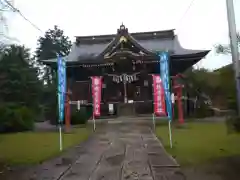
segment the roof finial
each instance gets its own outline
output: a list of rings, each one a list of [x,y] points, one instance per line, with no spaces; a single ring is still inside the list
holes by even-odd
[[[121,30],[125,29],[125,25],[124,27],[123,21],[120,27],[120,31]]]

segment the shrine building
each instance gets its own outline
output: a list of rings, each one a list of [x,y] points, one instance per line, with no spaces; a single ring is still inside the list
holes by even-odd
[[[164,51],[168,51],[169,55],[170,73],[171,77],[183,72],[195,64],[208,54],[209,50],[192,50],[182,48],[178,40],[178,36],[174,34],[174,30],[130,33],[124,25],[121,25],[116,34],[89,36],[78,36],[75,41],[68,56],[63,58],[66,60],[67,76],[67,85],[68,89],[71,93],[70,98],[71,103],[73,104],[80,100],[82,106],[92,106],[91,80],[91,76],[101,76],[103,79],[101,105],[101,116],[120,115],[132,115],[151,114],[153,110],[152,74],[159,74],[160,68],[158,52]],[[51,59],[47,60],[43,60],[43,63],[55,69],[57,68],[57,59]],[[114,108],[112,113],[109,112],[109,105]]]

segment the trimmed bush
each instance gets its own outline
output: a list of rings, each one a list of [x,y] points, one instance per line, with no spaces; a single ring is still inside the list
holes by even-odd
[[[240,117],[236,116],[231,116],[226,119],[226,123],[228,131],[229,132],[240,132]]]
[[[92,115],[92,107],[88,106],[90,107],[81,107],[80,111],[79,111],[76,109],[72,109],[71,114],[71,123],[72,125],[81,124],[86,124],[88,120]]]
[[[34,126],[34,115],[32,111],[26,107],[18,107],[14,105],[10,104],[8,105],[0,106],[0,132],[18,132],[32,130]]]
[[[208,105],[202,104],[201,103],[200,107],[196,108],[195,110],[194,117],[197,118],[202,118],[209,117],[213,116],[214,113],[213,112],[209,107]]]
[[[71,112],[70,119],[71,117],[70,121],[72,125],[82,124],[86,124],[87,120],[92,116],[92,107],[88,106],[90,107],[81,107],[80,111],[77,110],[75,106],[73,107],[71,107]],[[56,118],[53,119],[49,122],[54,125],[58,124],[58,109],[56,112]],[[64,125],[65,123],[65,116],[64,118]]]
[[[32,112],[29,108],[25,107],[21,107],[17,109],[16,110],[16,114],[18,118],[17,118],[20,123],[20,127],[22,127],[18,130],[21,131],[25,131],[32,130],[34,128],[34,124],[35,120],[34,122],[35,119],[33,111]]]
[[[92,106],[87,106],[85,107],[86,111],[88,120],[91,116],[92,117],[93,110]]]
[[[71,119],[71,123],[72,125],[81,124],[86,124],[86,123],[88,119],[87,116],[88,118],[86,111],[80,110],[81,111],[76,111],[72,112]]]
[[[177,122],[178,120],[178,107],[177,102],[173,104],[175,105],[173,105],[174,107],[173,119],[174,118],[173,120]]]
[[[236,99],[229,98],[227,101],[228,109],[235,110],[237,111],[237,103]]]

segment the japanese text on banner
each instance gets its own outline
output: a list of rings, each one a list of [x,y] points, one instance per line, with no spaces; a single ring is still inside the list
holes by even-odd
[[[59,116],[59,122],[62,122],[64,119],[64,109],[65,111],[64,105],[65,101],[66,85],[66,63],[63,59],[62,57],[58,56],[58,100]]]
[[[161,52],[160,54],[159,52],[160,64],[160,72],[162,81],[165,94],[166,104],[168,117],[171,122],[172,119],[172,105],[171,98],[170,87],[169,78],[170,80],[169,73],[169,57],[168,52]]]
[[[93,77],[92,78],[92,86],[93,102],[93,115],[96,116],[100,116],[100,112],[101,100],[101,96],[102,82],[102,78],[100,77],[95,77],[97,76]]]
[[[159,75],[152,75],[153,79],[153,89],[154,105],[154,111],[155,115],[159,116],[163,116],[166,115],[165,100],[164,95],[164,91],[161,79]]]

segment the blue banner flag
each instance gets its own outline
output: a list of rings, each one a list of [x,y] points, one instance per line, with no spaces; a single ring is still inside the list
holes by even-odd
[[[66,86],[66,63],[62,58],[62,57],[58,55],[57,61],[58,71],[58,101],[59,117],[59,122],[62,122],[64,119],[65,102]]]
[[[165,95],[166,104],[168,117],[171,122],[172,119],[172,104],[171,100],[170,85],[169,65],[169,57],[168,52],[161,52],[158,54],[160,61],[160,74],[163,84]]]

